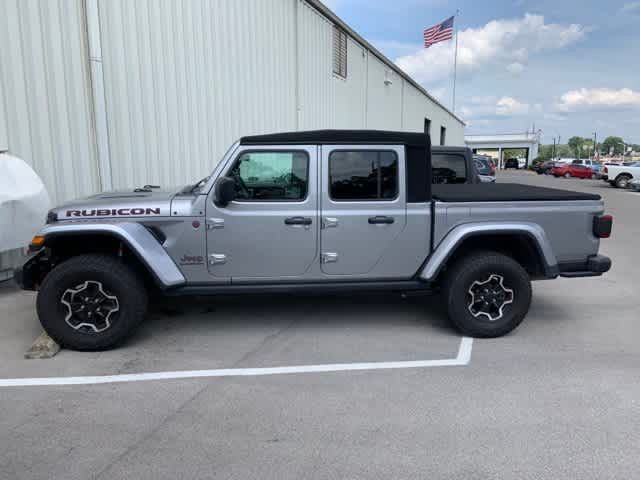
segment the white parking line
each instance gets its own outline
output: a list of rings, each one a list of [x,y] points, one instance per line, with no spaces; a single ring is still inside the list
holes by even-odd
[[[240,376],[256,376],[301,373],[311,373],[370,370],[464,366],[469,363],[472,350],[473,339],[468,337],[462,337],[456,358],[451,359],[383,362],[349,363],[250,368],[240,368],[160,372],[93,376],[28,378],[0,379],[0,387],[40,386],[83,385],[161,380]]]

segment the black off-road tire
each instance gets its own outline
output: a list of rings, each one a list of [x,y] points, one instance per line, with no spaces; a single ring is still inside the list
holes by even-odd
[[[449,319],[458,330],[465,335],[473,337],[486,338],[499,337],[512,331],[522,322],[530,307],[532,291],[530,277],[526,270],[512,258],[500,253],[488,251],[478,251],[461,258],[454,263],[448,270],[445,275],[442,292],[447,309]],[[504,305],[501,318],[491,320],[482,314],[479,318],[472,313],[470,305],[472,297],[469,291],[476,282],[483,282],[494,274],[503,278],[504,286],[512,291],[512,303]]]
[[[615,186],[618,188],[628,188],[629,184],[629,183],[632,178],[631,176],[624,174],[620,174],[615,180]]]
[[[88,254],[73,257],[56,266],[45,278],[39,290],[37,298],[37,311],[41,324],[48,335],[62,346],[73,350],[90,351],[104,350],[114,347],[132,332],[146,316],[148,301],[147,291],[143,282],[136,273],[115,256],[96,254]],[[68,289],[73,289],[87,281],[100,283],[106,292],[117,298],[118,310],[110,319],[110,326],[101,332],[74,329],[64,320],[70,309],[61,302]]]

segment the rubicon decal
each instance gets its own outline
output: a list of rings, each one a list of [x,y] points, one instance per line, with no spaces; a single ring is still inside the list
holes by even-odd
[[[153,215],[160,215],[160,207],[155,208],[127,208],[113,209],[69,210],[66,211],[66,217],[93,217],[116,216],[130,216]]]

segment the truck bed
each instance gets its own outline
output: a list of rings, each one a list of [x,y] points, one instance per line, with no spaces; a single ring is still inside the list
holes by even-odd
[[[478,184],[440,184],[432,185],[432,199],[444,202],[485,202],[546,201],[596,200],[601,200],[601,195],[558,189],[511,183],[482,183]]]

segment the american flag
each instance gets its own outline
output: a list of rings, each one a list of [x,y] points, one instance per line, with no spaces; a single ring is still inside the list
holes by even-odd
[[[434,44],[439,42],[448,40],[453,37],[453,30],[454,16],[451,17],[440,23],[425,30],[424,33],[424,47],[427,48]]]

